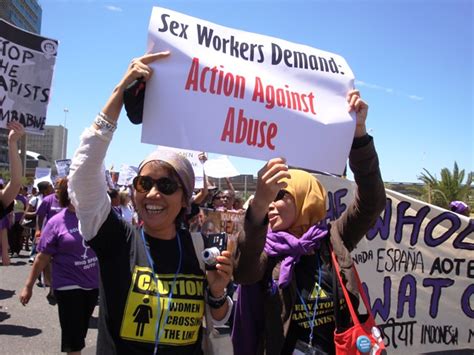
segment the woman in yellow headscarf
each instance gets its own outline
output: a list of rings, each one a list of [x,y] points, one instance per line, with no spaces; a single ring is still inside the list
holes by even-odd
[[[332,273],[329,266],[328,250],[330,241],[342,270],[347,288],[356,301],[358,293],[351,267],[352,263],[350,252],[362,238],[373,224],[385,205],[385,193],[373,140],[366,132],[367,104],[360,99],[359,92],[355,90],[348,94],[349,109],[355,111],[357,119],[354,139],[349,159],[357,186],[356,199],[337,220],[326,225],[326,190],[312,174],[299,170],[288,169],[284,158],[271,159],[259,172],[256,193],[247,213],[245,225],[245,234],[240,237],[234,272],[235,281],[241,285],[235,311],[233,335],[234,354],[292,354],[296,348],[304,348],[315,354],[334,354],[334,317]],[[351,320],[342,304],[341,320],[338,325],[347,326]]]

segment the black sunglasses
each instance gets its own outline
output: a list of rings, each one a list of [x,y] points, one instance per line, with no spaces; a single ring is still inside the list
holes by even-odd
[[[162,177],[158,179],[154,179],[149,176],[144,176],[138,175],[133,180],[133,185],[136,191],[141,193],[145,193],[150,191],[155,185],[159,192],[165,195],[170,195],[174,193],[181,187],[178,182],[168,177]]]
[[[280,190],[277,194],[274,200],[274,202],[276,202],[284,198],[284,197],[288,192],[284,190]]]

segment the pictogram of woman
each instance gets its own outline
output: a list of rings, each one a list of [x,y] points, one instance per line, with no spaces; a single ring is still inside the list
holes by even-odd
[[[144,304],[140,304],[135,310],[133,314],[134,318],[135,316],[133,323],[137,323],[136,336],[144,337],[143,336],[144,328],[146,324],[150,323],[150,318],[153,318],[153,314],[152,309],[149,305],[147,305],[149,302],[149,298],[144,298],[143,301]]]

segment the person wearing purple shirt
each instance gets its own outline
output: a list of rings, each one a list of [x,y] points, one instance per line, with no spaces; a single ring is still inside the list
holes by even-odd
[[[23,125],[19,122],[9,122],[6,127],[11,131],[8,134],[8,156],[10,176],[10,181],[4,186],[5,182],[1,178],[0,191],[0,219],[7,218],[8,215],[13,207],[13,201],[21,186],[22,170],[21,168],[22,164],[18,149],[18,142],[25,132]],[[6,266],[10,264],[10,260],[8,252],[8,246],[7,231],[3,226],[0,229],[0,244],[2,265]],[[9,222],[3,222],[4,225]]]
[[[39,206],[36,213],[37,217],[36,226],[36,230],[35,234],[36,244],[38,244],[44,227],[49,219],[51,218],[64,208],[59,203],[58,195],[58,191],[57,186],[61,185],[61,179],[56,182],[56,192],[44,197]],[[47,287],[51,285],[51,267],[49,264],[44,270],[44,283]],[[56,304],[56,300],[52,291],[52,288],[47,296],[48,302],[53,305]]]
[[[43,229],[41,238],[38,247],[39,252],[35,260],[30,274],[20,295],[20,302],[25,306],[31,299],[35,280],[50,261],[53,265],[53,278],[52,287],[57,300],[61,332],[61,352],[78,353],[84,348],[90,318],[98,299],[99,274],[97,257],[93,250],[86,244],[79,231],[78,222],[74,208],[70,203],[67,191],[67,179],[62,179],[58,185],[58,197],[61,206],[66,207],[50,219]]]
[[[64,208],[60,205],[58,197],[56,193],[49,195],[44,198],[38,208],[37,212],[38,226],[37,230],[41,230],[48,220]]]

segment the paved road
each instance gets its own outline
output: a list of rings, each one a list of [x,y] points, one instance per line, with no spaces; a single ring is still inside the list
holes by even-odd
[[[0,353],[7,355],[13,354],[17,355],[24,354],[65,354],[60,352],[60,330],[57,306],[51,306],[46,299],[47,289],[34,286],[33,296],[26,308],[20,304],[18,296],[31,269],[31,265],[28,262],[28,255],[26,251],[22,251],[19,258],[13,258],[10,267],[0,266]],[[95,308],[86,340],[86,347],[82,353],[87,355],[94,354],[97,335],[97,323],[98,307]]]
[[[10,267],[0,266],[0,354],[4,355],[43,354],[65,354],[60,352],[60,328],[57,307],[49,304],[46,298],[48,290],[35,286],[32,297],[26,308],[19,303],[19,295],[32,266],[28,262],[28,252],[23,250],[19,258],[13,258]],[[92,355],[96,353],[97,325],[98,307],[95,308],[86,339],[86,348],[82,350],[82,355]],[[221,328],[222,335],[218,336],[214,341],[216,353],[225,355],[232,353],[228,336],[228,329]]]

